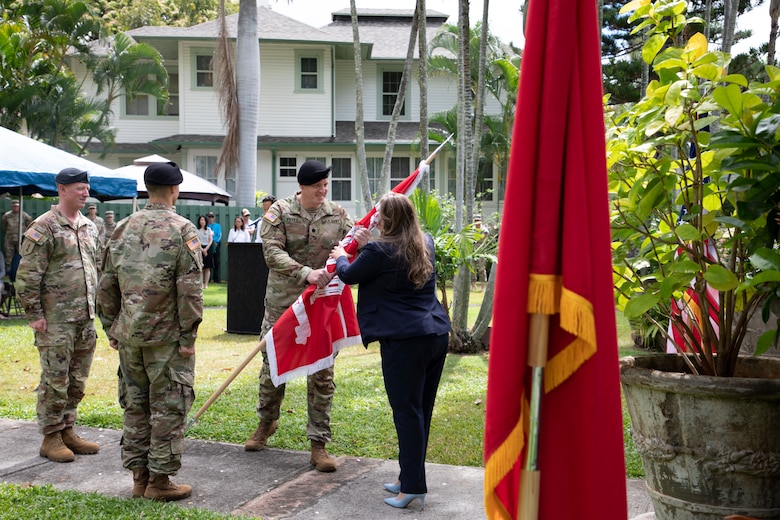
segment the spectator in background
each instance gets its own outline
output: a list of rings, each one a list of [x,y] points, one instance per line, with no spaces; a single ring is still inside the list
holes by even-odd
[[[207,289],[210,278],[211,269],[213,268],[213,257],[210,251],[213,243],[213,231],[208,227],[206,218],[203,214],[198,217],[197,232],[203,258],[202,281],[203,289]]]
[[[260,218],[266,213],[267,213],[272,204],[277,200],[275,196],[269,194],[262,199],[262,203],[263,213]],[[262,243],[262,237],[261,233],[257,233],[255,243]]]
[[[109,210],[105,212],[105,229],[103,237],[103,243],[106,244],[110,238],[116,226],[114,211]]]
[[[249,234],[251,239],[254,234],[255,230],[255,226],[250,224],[251,218],[251,213],[247,208],[243,208],[241,214],[242,217],[245,223],[245,229]]]
[[[213,244],[211,249],[211,253],[213,258],[212,282],[216,283],[220,283],[219,271],[220,269],[220,256],[222,236],[222,232],[221,225],[214,219],[216,218],[214,212],[209,212],[207,216],[208,227],[213,231]]]
[[[14,255],[19,252],[20,233],[19,230],[20,204],[20,200],[12,200],[10,210],[3,214],[2,219],[2,229],[4,237],[4,243],[5,265],[6,271],[10,270],[12,260]],[[31,216],[25,212],[21,212],[22,222],[22,235],[33,220]]]
[[[86,217],[90,220],[97,226],[101,240],[104,235],[105,229],[105,222],[102,218],[97,215],[97,207],[95,203],[90,203],[87,208],[88,210]]]
[[[228,239],[228,243],[247,243],[251,241],[251,237],[247,231],[245,221],[241,216],[236,216],[234,220],[234,224],[233,228],[229,232]]]

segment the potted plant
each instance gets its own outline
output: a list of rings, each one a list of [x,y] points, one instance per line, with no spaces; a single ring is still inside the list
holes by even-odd
[[[637,0],[624,7],[646,39],[641,54],[656,76],[640,101],[626,108],[608,112],[607,151],[612,203],[616,303],[629,320],[642,319],[654,323],[677,354],[621,359],[621,379],[632,423],[632,436],[643,461],[649,491],[658,519],[721,518],[733,513],[758,518],[780,518],[780,362],[758,356],[778,342],[777,321],[770,311],[780,294],[780,255],[777,250],[777,206],[780,201],[780,69],[766,66],[768,81],[750,82],[742,75],[728,73],[730,55],[709,49],[705,36],[696,30],[703,20],[686,17],[686,2]],[[739,356],[751,317],[758,312],[774,327],[759,338],[753,357]]]

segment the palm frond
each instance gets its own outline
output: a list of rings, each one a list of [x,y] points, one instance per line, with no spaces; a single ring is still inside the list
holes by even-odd
[[[239,161],[239,108],[236,82],[235,78],[233,57],[228,36],[225,14],[225,0],[220,0],[220,30],[213,60],[215,80],[221,108],[225,119],[227,130],[220,155],[215,165],[215,169],[218,179],[224,179],[225,172],[237,169]]]

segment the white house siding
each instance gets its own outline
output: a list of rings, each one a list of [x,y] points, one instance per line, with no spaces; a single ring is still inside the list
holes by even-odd
[[[329,46],[261,43],[261,72],[259,130],[259,135],[289,136],[330,136],[333,132],[331,108],[332,78],[332,58]],[[295,91],[296,80],[295,51],[310,51],[321,52],[322,58],[321,91],[304,93]]]
[[[350,121],[355,119],[356,113],[356,106],[355,101],[356,91],[354,71],[354,62],[350,60],[337,60],[336,65],[336,121]],[[428,110],[429,116],[435,113],[451,109],[454,105],[457,93],[457,86],[454,81],[446,77],[438,75],[428,77]],[[385,66],[385,62],[369,61],[363,63],[364,91],[364,113],[365,121],[387,120],[387,118],[378,118],[377,73],[378,68]],[[409,92],[412,100],[407,99],[408,115],[411,121],[419,121],[419,90],[416,63],[413,68],[412,81]]]
[[[192,60],[194,52],[205,49],[213,49],[214,45],[209,42],[180,42],[179,58],[180,106],[179,127],[176,133],[215,135],[224,135],[226,131],[224,125],[218,97],[216,90],[212,88],[197,88],[193,86]]]

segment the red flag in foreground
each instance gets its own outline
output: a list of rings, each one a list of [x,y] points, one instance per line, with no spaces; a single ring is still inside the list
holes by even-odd
[[[297,377],[311,374],[333,365],[335,353],[346,346],[362,344],[352,294],[348,287],[336,275],[324,289],[317,289],[316,285],[309,285],[293,304],[285,311],[265,337],[272,383],[277,386]],[[423,173],[418,169],[393,189],[395,193],[411,194],[419,183]],[[375,215],[377,211],[376,205],[355,225],[372,229],[376,224]],[[351,230],[342,242],[347,252],[353,255],[357,250],[357,243],[352,238]],[[335,262],[328,260],[329,269],[335,269]]]
[[[627,518],[626,485],[611,260],[598,21],[594,0],[531,0],[529,9],[502,224],[500,234],[494,312],[489,359],[485,437],[485,507],[488,518],[517,518],[521,472],[525,459],[529,429],[530,369],[528,365],[529,313],[550,315],[549,343],[541,408],[538,465],[541,478],[537,516],[546,520]]]

